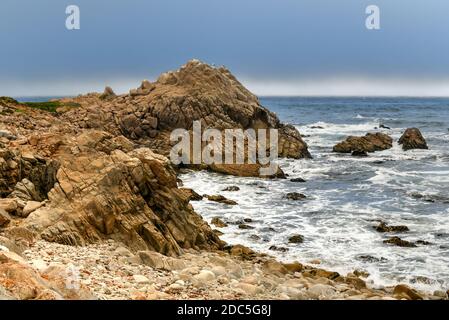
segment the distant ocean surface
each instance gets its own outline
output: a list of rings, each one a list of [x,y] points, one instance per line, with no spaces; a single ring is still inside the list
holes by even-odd
[[[227,221],[235,221],[250,217],[254,230],[242,230],[232,224],[220,230],[225,233],[221,238],[231,244],[240,243],[287,261],[298,260],[305,263],[314,259],[320,259],[322,268],[328,268],[345,274],[356,269],[370,272],[368,280],[377,286],[406,282],[426,291],[449,288],[449,99],[431,98],[261,98],[261,103],[272,111],[276,112],[282,121],[295,125],[304,137],[314,158],[310,160],[281,160],[280,165],[291,178],[300,177],[306,179],[307,183],[295,183],[288,180],[271,180],[234,177],[205,172],[191,172],[180,176],[186,186],[202,194],[221,194],[238,202],[238,206],[229,206],[204,200],[192,203],[196,210],[209,222],[214,217],[218,216]],[[368,132],[380,132],[389,133],[396,140],[392,149],[371,154],[366,159],[332,153],[332,147],[350,135],[364,135]],[[383,240],[396,234],[383,234],[373,229],[379,219],[393,225],[407,225],[411,232],[397,234],[402,239],[411,241],[424,240],[432,244],[415,248],[402,248],[384,244]],[[397,141],[405,129],[418,126],[427,140],[430,150],[403,151]],[[289,201],[282,197],[289,192],[299,192],[308,195],[307,201]],[[288,244],[288,237],[295,234],[302,234],[305,240],[303,244]],[[224,187],[236,185],[242,189],[237,192],[223,192]],[[289,248],[288,253],[268,250],[272,246]],[[376,129],[381,123],[392,130]]]

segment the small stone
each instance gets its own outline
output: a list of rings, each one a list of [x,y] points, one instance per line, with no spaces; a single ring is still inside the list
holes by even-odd
[[[289,180],[292,182],[299,183],[304,183],[307,181],[302,178],[294,178]]]
[[[233,192],[238,191],[241,189],[237,186],[228,186],[230,187],[226,187],[226,188],[222,190],[224,191]]]
[[[150,281],[146,276],[140,275],[133,275],[133,278],[136,283],[141,284],[146,284],[150,283]]]

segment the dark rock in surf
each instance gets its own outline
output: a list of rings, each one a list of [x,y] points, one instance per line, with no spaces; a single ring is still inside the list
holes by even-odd
[[[253,229],[255,228],[246,224],[240,224],[239,223],[238,228],[241,229],[246,230]]]
[[[393,226],[389,226],[384,222],[383,221],[379,223],[379,225],[372,227],[377,231],[382,233],[389,232],[405,232],[409,231],[409,229],[408,227],[403,225]]]
[[[428,147],[427,143],[425,139],[422,135],[419,129],[415,128],[410,128],[408,129],[407,129],[399,140],[398,144],[402,145],[403,150],[405,151],[413,149],[428,149]]]
[[[278,247],[274,245],[272,246],[270,246],[269,250],[274,251],[285,252],[289,251],[289,249],[284,247]]]
[[[352,136],[348,137],[345,141],[339,143],[333,147],[333,152],[344,153],[351,153],[355,151],[360,152],[367,152],[367,153],[385,150],[392,148],[393,139],[389,136],[383,133],[369,133],[364,136],[360,137]]]
[[[401,247],[417,247],[416,244],[413,243],[402,239],[398,237],[393,237],[389,239],[383,241],[383,243],[388,244],[390,244]]]
[[[307,181],[302,178],[294,178],[289,180],[292,182],[299,183],[304,183]]]
[[[210,195],[206,196],[209,201],[212,201],[225,204],[232,205],[237,205],[237,202],[233,200],[228,199],[225,197],[221,195]]]
[[[221,191],[225,191],[232,192],[238,191],[241,189],[237,186],[231,186],[227,187]]]
[[[366,151],[360,150],[356,150],[352,152],[352,156],[357,157],[368,157],[368,153]]]
[[[304,236],[297,234],[299,235],[294,235],[292,236],[288,239],[289,243],[297,243],[295,244],[303,243],[304,241]]]
[[[303,200],[307,198],[304,194],[299,193],[295,192],[291,192],[293,193],[287,193],[285,197],[287,199],[297,201],[299,200]]]

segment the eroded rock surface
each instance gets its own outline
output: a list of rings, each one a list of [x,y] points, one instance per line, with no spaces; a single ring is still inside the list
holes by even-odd
[[[399,143],[405,151],[413,149],[428,149],[428,146],[426,141],[419,129],[415,128],[408,128],[401,137],[399,141]]]
[[[369,133],[362,137],[349,136],[345,141],[339,143],[333,147],[333,151],[340,153],[354,153],[357,155],[379,151],[386,150],[392,148],[393,139],[389,136],[385,134],[381,133]]]

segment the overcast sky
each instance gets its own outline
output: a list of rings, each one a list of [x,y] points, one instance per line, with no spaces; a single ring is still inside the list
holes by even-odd
[[[0,95],[20,96],[53,95],[71,95],[91,91],[101,91],[105,85],[111,85],[117,92],[125,92],[131,87],[136,87],[142,79],[155,79],[159,73],[177,68],[188,60],[194,58],[219,65],[225,65],[252,90],[261,95],[449,95],[449,0],[177,0],[38,0],[0,0]],[[381,15],[381,30],[367,30],[365,26],[365,8],[371,4],[379,5]],[[67,5],[78,5],[81,11],[81,30],[69,31],[65,26]]]

